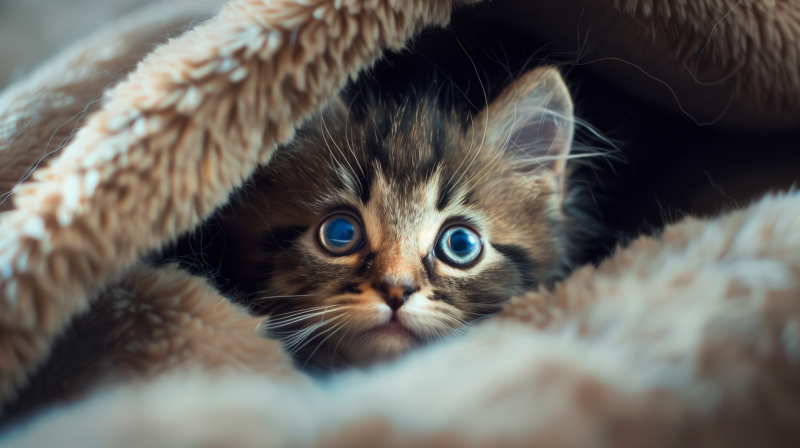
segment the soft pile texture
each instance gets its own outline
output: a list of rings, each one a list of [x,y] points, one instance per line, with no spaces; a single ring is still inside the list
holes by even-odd
[[[689,116],[702,125],[717,123],[733,128],[764,129],[793,129],[800,123],[800,50],[797,43],[800,38],[800,4],[795,0],[616,0],[596,1],[574,0],[552,1],[525,1],[509,0],[507,8],[501,8],[502,19],[512,27],[541,37],[559,51],[568,53],[574,63],[591,67],[614,84],[660,106]]]
[[[109,82],[105,75],[136,61],[135,48],[157,17],[192,19],[192,7],[177,2],[159,6],[84,41],[0,97],[0,187],[10,191],[52,142],[61,142],[80,121],[82,128],[52,161],[41,167],[4,203],[0,220],[0,399],[8,403],[50,352],[53,342],[71,321],[94,304],[108,312],[92,313],[100,347],[71,385],[79,394],[104,379],[131,383],[69,410],[46,416],[5,440],[11,446],[42,446],[69,436],[82,446],[286,446],[709,446],[782,446],[800,441],[800,369],[800,257],[800,198],[794,195],[767,198],[750,208],[713,221],[690,220],[668,228],[659,239],[640,239],[597,268],[582,268],[553,292],[532,292],[511,302],[504,313],[485,322],[464,338],[417,353],[395,365],[362,374],[349,374],[326,386],[316,385],[294,370],[276,342],[261,337],[257,321],[229,303],[204,282],[172,267],[156,270],[140,266],[139,258],[202,222],[280,144],[291,139],[295,127],[387,49],[400,49],[424,27],[445,25],[457,3],[444,0],[305,1],[232,0],[217,16],[150,53],[124,81],[107,91],[101,107],[84,123],[81,113]],[[760,20],[718,29],[737,45],[716,50],[722,67],[741,63],[732,81],[741,100],[763,108],[765,97],[785,98],[778,106],[788,115],[797,114],[799,81],[796,73],[800,16],[795,1],[738,2]],[[683,57],[696,57],[703,49],[694,43],[708,32],[709,17],[719,17],[734,5],[710,0],[677,9],[666,0],[620,4],[593,2],[626,20],[643,18],[686,31],[669,34]],[[735,56],[757,53],[754,60]]]

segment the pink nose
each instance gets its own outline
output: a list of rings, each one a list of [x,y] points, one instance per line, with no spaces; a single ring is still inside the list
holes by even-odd
[[[379,284],[375,286],[375,289],[379,291],[387,305],[394,311],[397,311],[408,300],[409,296],[418,290],[415,286],[409,283],[382,280]]]

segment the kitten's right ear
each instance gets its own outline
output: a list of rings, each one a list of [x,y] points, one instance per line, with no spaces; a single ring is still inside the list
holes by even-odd
[[[566,157],[570,152],[574,130],[573,104],[566,86],[558,70],[552,67],[540,67],[526,73],[510,85],[476,117],[472,125],[477,139],[484,133],[485,145],[500,149],[505,157],[514,165],[516,171],[540,175],[550,172],[555,175],[559,184],[563,185]]]

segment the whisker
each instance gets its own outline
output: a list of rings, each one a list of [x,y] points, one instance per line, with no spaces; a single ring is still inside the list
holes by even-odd
[[[328,148],[333,160],[337,163],[338,167],[341,167],[351,177],[355,177],[355,171],[342,150],[336,142],[326,124],[322,113],[320,116],[320,125],[325,131],[323,134],[323,138]],[[336,159],[331,148],[327,137],[330,138],[330,141],[338,151],[342,159],[347,166],[347,169],[340,161],[336,161]],[[360,190],[360,183],[356,182],[350,182],[349,179],[341,179],[344,183],[346,185],[353,185]],[[341,178],[340,170],[334,169],[338,176]],[[327,135],[325,138],[325,132]]]
[[[300,321],[305,320],[319,316],[324,316],[324,314],[332,312],[332,310],[326,310],[316,312],[305,315],[301,315],[298,317],[293,317],[287,320],[281,320],[276,323],[270,322],[268,323],[268,327],[271,331],[273,329],[282,328],[294,324]],[[347,309],[352,307],[344,308],[335,308],[336,311],[343,309]]]
[[[361,164],[350,140],[348,137],[349,122],[350,114],[351,110],[356,99],[362,92],[358,92],[352,99],[348,107],[347,113],[346,113],[344,129],[345,129],[345,142],[350,150],[350,151],[353,156],[354,161],[358,167],[360,172],[361,172],[362,176],[367,176]],[[352,137],[352,130],[349,136]]]
[[[327,294],[304,294],[300,295],[282,295],[268,296],[255,298],[254,300],[265,300],[277,298],[294,298],[311,297],[315,297],[324,296]]]
[[[288,321],[280,322],[279,324],[275,325],[268,324],[268,328],[271,333],[275,335],[292,334],[299,330],[278,331],[279,329],[288,327],[309,319],[311,319],[324,314],[325,313],[315,313],[311,315],[300,316]]]
[[[303,371],[308,363],[313,357],[314,355],[323,344],[346,324],[346,322],[343,322],[331,328],[332,332],[320,342],[311,354],[310,354],[301,368],[301,371]],[[319,334],[321,335],[325,333],[324,332]],[[330,330],[326,330],[326,332]]]
[[[330,330],[330,328],[323,331],[317,334],[314,334],[312,338],[308,338],[308,336],[313,334],[316,330],[323,326],[328,324],[350,313],[346,313],[327,320],[313,325],[303,332],[303,337],[299,338],[292,344],[294,348],[290,349],[287,347],[291,354],[295,354],[302,349],[318,336],[324,334]]]
[[[334,348],[331,358],[331,369],[335,368],[334,367],[334,363],[336,359],[336,354],[338,350],[338,348],[341,343],[347,335],[349,333],[352,331],[352,328],[348,328],[342,335]]]
[[[286,349],[293,353],[293,347],[295,347],[301,343],[310,335],[319,328],[341,318],[350,313],[343,313],[326,320],[323,316],[323,320],[297,331],[287,332],[288,336],[279,339],[286,344]],[[315,314],[314,316],[305,316],[298,319],[302,320],[319,315],[324,315],[325,312],[332,312],[327,310]],[[285,324],[280,326],[286,326]]]
[[[456,182],[451,183],[448,193],[450,193],[454,187],[460,183],[463,178],[464,174],[468,172],[470,168],[480,153],[486,140],[489,125],[489,121],[488,104],[489,106],[488,96],[475,62],[464,47],[460,40],[457,38],[456,40],[472,64],[483,92],[486,106],[486,113],[484,129],[480,144],[474,154],[467,167],[461,170],[461,166],[463,166],[463,160],[455,172],[461,172],[461,174]],[[467,154],[467,158],[469,157],[469,153],[472,149],[471,147]],[[452,178],[448,180],[452,181]]]
[[[277,319],[281,319],[287,317],[312,311],[322,310],[332,308],[330,307],[341,306],[339,305],[330,305],[326,306],[319,306],[310,308],[306,308],[301,310],[281,314],[275,317]]]

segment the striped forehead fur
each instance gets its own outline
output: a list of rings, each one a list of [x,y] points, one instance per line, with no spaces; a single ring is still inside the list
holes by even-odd
[[[319,165],[327,163],[336,176],[333,182],[328,182],[312,202],[318,206],[339,198],[337,193],[348,192],[351,200],[368,201],[372,182],[377,174],[393,189],[398,200],[411,202],[420,188],[438,183],[440,208],[456,193],[464,200],[466,181],[474,177],[476,166],[462,163],[469,154],[474,158],[482,154],[473,136],[466,136],[464,126],[453,114],[440,110],[432,99],[424,98],[416,101],[411,99],[400,105],[379,103],[363,109],[349,110],[342,100],[336,100],[323,112],[311,120],[288,151],[314,151]]]

